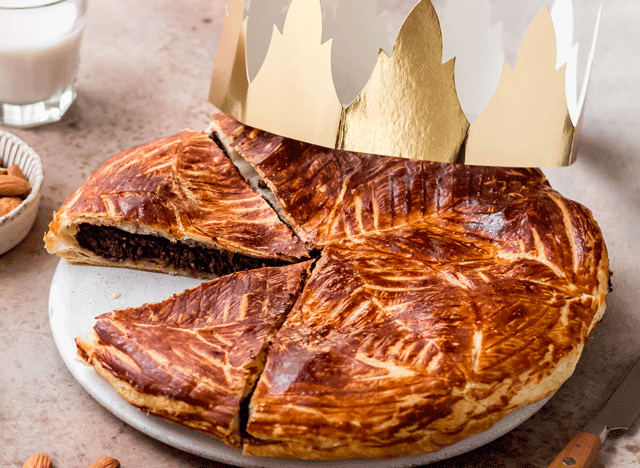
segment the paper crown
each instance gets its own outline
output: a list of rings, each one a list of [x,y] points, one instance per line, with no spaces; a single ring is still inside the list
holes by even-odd
[[[375,0],[341,0],[334,18],[324,18],[319,0],[293,0],[285,16],[278,1],[252,0],[247,17],[243,0],[229,0],[211,80],[210,101],[214,106],[249,126],[294,139],[336,149],[424,160],[481,165],[531,167],[568,166],[576,159],[576,147],[600,21],[600,5],[582,86],[577,88],[578,44],[573,44],[573,9],[571,0],[557,0],[551,9],[544,7],[530,25],[522,41],[514,69],[504,59],[500,24],[491,26],[489,0],[448,0],[442,24],[430,0],[420,0],[406,18],[391,49],[383,20],[376,13]]]

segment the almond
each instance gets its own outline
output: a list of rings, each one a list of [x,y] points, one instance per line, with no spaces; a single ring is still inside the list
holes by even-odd
[[[19,165],[15,164],[14,164],[7,167],[7,174],[12,176],[19,177],[25,180],[27,180],[27,179]]]
[[[31,189],[31,187],[28,181],[19,177],[8,175],[0,175],[0,196],[26,196]]]
[[[49,456],[43,453],[37,453],[28,458],[23,465],[23,468],[52,468],[53,466],[52,462]]]
[[[97,460],[90,465],[89,468],[120,468],[120,463],[117,459],[110,457],[104,457]]]
[[[16,208],[22,203],[22,199],[18,197],[0,197],[0,217],[5,215],[12,211]]]

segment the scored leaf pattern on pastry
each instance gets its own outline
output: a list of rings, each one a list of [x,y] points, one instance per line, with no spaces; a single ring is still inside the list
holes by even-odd
[[[570,375],[581,350],[604,310],[608,284],[608,261],[602,237],[588,209],[557,194],[538,169],[472,167],[325,150],[247,128],[222,115],[213,116],[235,149],[255,166],[275,193],[297,234],[324,250],[297,304],[278,333],[252,400],[247,431],[258,440],[245,439],[246,454],[315,458],[336,458],[359,456],[388,457],[431,451],[486,429],[514,409],[550,395]]]
[[[240,404],[251,388],[262,368],[265,350],[277,327],[291,307],[299,292],[310,261],[279,268],[265,268],[240,272],[203,283],[159,303],[121,310],[99,316],[93,330],[98,338],[93,344],[76,339],[80,355],[103,375],[107,372],[126,383],[117,387],[124,398],[139,408],[219,438],[234,447],[240,447]]]
[[[94,220],[106,219],[111,222],[136,223],[152,231],[165,232],[177,239],[192,239],[215,243],[223,248],[238,250],[257,256],[275,256],[281,258],[300,258],[306,254],[306,249],[263,198],[252,190],[229,159],[204,132],[183,131],[175,135],[125,151],[110,158],[78,190],[68,197],[60,211],[65,218],[79,216]]]
[[[272,191],[294,231],[308,246],[322,250],[317,262],[270,269],[276,277],[285,269],[312,270],[295,299],[277,279],[250,283],[263,269],[219,279],[228,289],[191,290],[162,303],[99,317],[97,349],[78,341],[82,355],[133,404],[180,423],[211,434],[249,455],[326,459],[353,457],[387,458],[434,451],[485,430],[512,411],[551,395],[571,374],[585,344],[605,310],[609,275],[606,248],[598,227],[588,209],[557,194],[538,169],[474,167],[327,150],[243,126],[226,115],[214,115],[221,140],[251,164]],[[245,363],[249,339],[237,337],[236,332],[262,343],[259,362]],[[202,170],[188,157],[173,171],[188,178]],[[287,307],[273,307],[270,294],[290,298]],[[199,384],[208,385],[206,398],[197,399]],[[227,404],[225,389],[232,389],[232,402]],[[221,313],[239,308],[247,315]],[[159,388],[167,381],[178,387]],[[264,342],[262,330],[270,330]]]

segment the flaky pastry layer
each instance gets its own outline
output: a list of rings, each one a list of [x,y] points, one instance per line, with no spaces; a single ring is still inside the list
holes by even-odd
[[[44,240],[47,250],[73,262],[128,267],[171,273],[198,275],[193,271],[174,267],[157,258],[121,259],[106,258],[80,245],[76,237],[80,226],[84,224],[113,227],[130,234],[141,236],[150,235],[191,246],[220,250],[262,259],[292,261],[307,256],[307,249],[260,195],[253,191],[225,154],[206,133],[185,130],[175,135],[130,149],[108,159],[83,185],[67,198],[62,206],[55,213]]]
[[[553,190],[540,170],[531,169],[477,167],[416,161],[329,150],[251,129],[222,114],[214,115],[212,128],[233,158],[242,158],[267,186],[283,217],[301,241],[320,252],[309,277],[300,281],[300,294],[280,318],[264,316],[258,320],[271,331],[258,370],[238,378],[237,409],[227,411],[236,421],[223,426],[213,409],[203,417],[209,425],[232,428],[231,432],[208,432],[249,455],[328,460],[352,457],[390,458],[438,450],[486,429],[514,410],[552,395],[571,374],[590,335],[604,314],[609,286],[609,265],[605,243],[590,210]],[[134,402],[150,394],[157,414],[186,425],[194,418],[192,408],[179,409],[182,398],[167,390],[152,390],[135,382],[147,378],[153,387],[154,365],[140,376],[114,372],[95,351],[83,351],[100,373],[108,368],[125,394],[135,387]],[[259,290],[274,293],[281,290],[269,281],[263,286],[252,285],[241,297],[249,299]],[[221,340],[220,353],[233,351],[235,341]],[[127,334],[123,344],[145,334],[139,330]],[[242,276],[232,275],[224,281],[246,284]],[[221,368],[214,362],[209,362],[198,373]],[[228,237],[237,234],[232,224],[226,226]],[[198,308],[203,318],[216,311]],[[123,353],[119,362],[127,363],[131,353]],[[229,219],[238,219],[242,210],[228,214]],[[273,240],[257,237],[269,246]],[[220,388],[231,386],[222,378]]]

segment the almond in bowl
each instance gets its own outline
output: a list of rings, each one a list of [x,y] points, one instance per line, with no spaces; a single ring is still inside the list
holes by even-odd
[[[28,234],[35,221],[41,196],[41,189],[43,181],[43,167],[38,154],[20,139],[9,133],[0,130],[0,256],[20,243]]]

